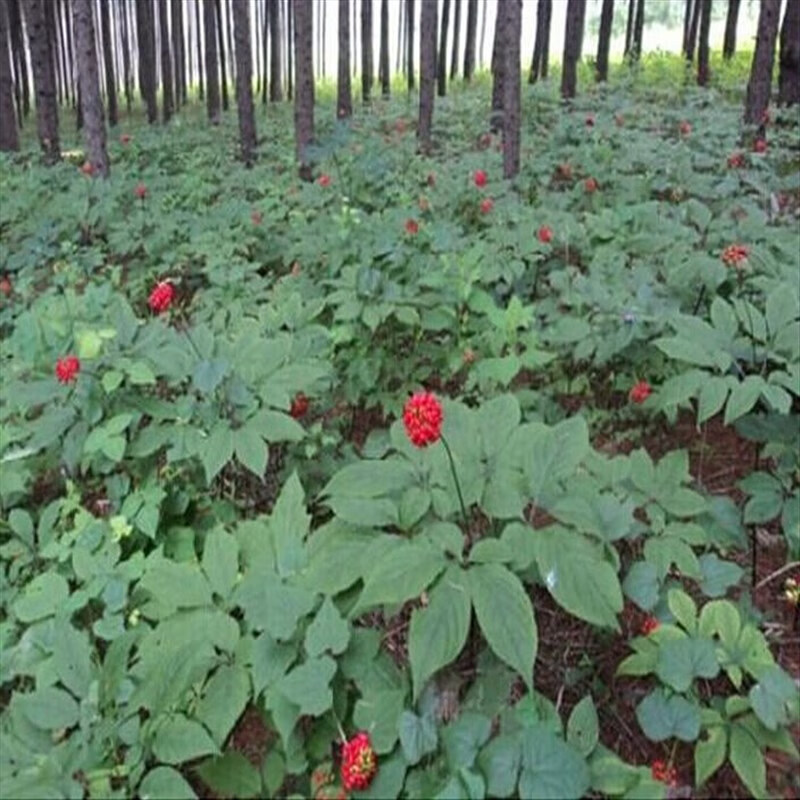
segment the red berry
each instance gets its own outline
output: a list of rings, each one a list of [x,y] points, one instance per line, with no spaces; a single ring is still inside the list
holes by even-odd
[[[163,281],[156,284],[150,294],[148,300],[148,304],[151,310],[156,313],[161,313],[169,308],[174,299],[175,291],[171,283],[167,281]]]
[[[441,436],[441,427],[443,419],[443,413],[441,404],[434,394],[427,392],[417,392],[409,399],[404,407],[403,420],[407,436],[414,446],[422,448],[438,441]]]
[[[321,187],[325,188],[329,186],[331,182],[330,176],[326,174],[322,174],[318,179],[318,183]]]
[[[639,381],[630,389],[629,396],[630,401],[636,404],[640,404],[645,402],[652,392],[652,388],[647,381]]]
[[[584,182],[585,191],[588,193],[593,193],[598,189],[598,184],[595,178],[589,176]]]
[[[362,731],[358,733],[350,740],[343,744],[342,749],[341,777],[343,786],[346,791],[362,791],[370,785],[378,770],[377,759],[368,734]]]
[[[58,381],[63,384],[67,384],[76,380],[81,367],[79,359],[75,355],[70,355],[56,361],[55,373]]]
[[[480,207],[481,213],[486,214],[490,213],[493,208],[493,202],[491,198],[486,198],[481,201]]]
[[[419,230],[419,225],[417,221],[413,219],[408,219],[405,223],[405,231],[410,235],[416,235]]]
[[[544,225],[539,228],[538,233],[538,238],[540,242],[545,244],[550,243],[553,237],[552,229],[548,226]]]
[[[475,185],[479,188],[485,187],[488,181],[487,174],[484,170],[480,169],[475,171],[473,177]]]
[[[140,181],[136,186],[134,190],[134,194],[138,199],[143,200],[146,198],[148,191],[145,185]]]
[[[307,413],[310,404],[308,399],[303,392],[299,392],[294,398],[291,403],[290,414],[293,418],[298,419],[302,418]]]
[[[646,636],[658,629],[660,626],[660,621],[656,618],[652,616],[647,616],[643,622],[641,628],[641,635]]]

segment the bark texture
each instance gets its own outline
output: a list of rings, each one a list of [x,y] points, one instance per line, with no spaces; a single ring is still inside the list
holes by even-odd
[[[420,152],[430,153],[432,142],[431,137],[437,67],[436,46],[437,24],[437,0],[421,0],[422,5],[420,24],[420,93],[419,106],[418,135]]]
[[[0,151],[15,151],[19,149],[19,141],[14,104],[14,92],[11,65],[10,28],[8,9],[8,0],[0,0]]]
[[[390,96],[390,84],[391,80],[390,67],[389,38],[389,11],[388,0],[381,0],[380,43],[379,68],[379,77],[382,95],[386,97]]]
[[[739,10],[740,8],[740,0],[728,0],[728,5],[723,45],[723,56],[726,60],[732,58],[735,53],[736,47],[736,36]]]
[[[447,80],[447,43],[450,9],[450,0],[443,0],[442,13],[442,18],[438,53],[437,54],[437,94],[442,97],[446,96]]]
[[[371,100],[371,95],[374,77],[373,48],[372,0],[361,0],[361,37],[362,43],[361,58],[361,74],[362,100],[364,104],[369,104]]]
[[[458,74],[458,61],[460,42],[461,12],[462,4],[461,0],[454,0],[453,40],[452,43],[452,55],[450,67],[450,81],[455,80]]]
[[[148,122],[152,124],[156,122],[158,117],[156,94],[155,55],[155,30],[152,3],[148,0],[136,0],[136,22],[138,46],[139,82],[140,90],[146,105]]]
[[[690,64],[693,62],[696,49],[700,15],[702,0],[694,0],[692,8],[692,13],[689,25],[687,45],[685,51],[686,59]]]
[[[22,14],[19,0],[8,0],[7,5],[15,79],[14,86],[18,116],[21,126],[23,117],[27,117],[30,110],[30,91],[22,23]]]
[[[549,44],[550,22],[552,14],[552,0],[538,0],[536,29],[532,59],[528,80],[531,85],[540,78],[547,78],[549,55]]]
[[[161,75],[162,93],[162,109],[163,123],[167,123],[171,117],[174,109],[174,86],[172,72],[172,61],[171,57],[167,0],[158,0],[158,6],[160,41]]]
[[[631,49],[632,61],[639,62],[643,47],[643,34],[645,18],[645,4],[644,0],[637,0],[636,11]]]
[[[609,54],[611,33],[613,18],[614,0],[603,0],[601,12],[597,55],[596,64],[596,78],[598,82],[603,82],[607,80],[608,76]]]
[[[780,32],[780,48],[778,90],[778,103],[789,105],[800,103],[800,2],[788,2]]]
[[[586,5],[586,0],[568,0],[562,73],[561,94],[563,98],[573,98],[576,92],[577,72],[577,65],[580,58]]]
[[[711,0],[698,0],[701,4],[699,29],[698,40],[698,55],[697,84],[700,86],[707,86],[710,77],[709,56],[709,40],[711,17]]]
[[[415,87],[414,50],[414,35],[415,5],[414,0],[406,0],[406,73],[408,90],[412,91]]]
[[[503,40],[504,32],[505,4],[498,5],[498,13],[496,17],[491,60],[491,70],[493,79],[492,86],[490,128],[495,133],[500,131],[503,126],[504,89],[505,67],[505,59],[503,51],[504,44]],[[514,0],[507,0],[508,3]]]
[[[475,71],[478,12],[478,0],[467,0],[467,19],[465,43],[463,75],[465,81],[470,82]]]
[[[518,175],[520,164],[521,97],[520,48],[522,4],[521,0],[507,0],[503,5],[503,53],[505,62],[504,67],[503,172],[505,178],[511,178]]]
[[[88,160],[93,168],[93,174],[107,177],[109,173],[109,165],[106,147],[106,133],[103,106],[100,94],[97,53],[95,43],[95,30],[93,17],[92,0],[73,0],[73,23],[79,81],[84,124],[83,131]]]
[[[175,89],[174,98],[176,108],[185,103],[187,90],[186,86],[185,45],[183,19],[183,0],[170,0],[171,29],[172,39],[173,73]]]
[[[279,0],[267,0],[269,7],[269,18],[270,58],[270,79],[269,92],[270,102],[281,102],[283,99],[282,76],[282,42],[279,7]]]
[[[242,160],[249,166],[254,160],[257,141],[252,88],[252,60],[250,34],[250,26],[249,3],[233,3],[233,12],[236,64],[237,102],[240,137]]]
[[[774,61],[781,0],[762,0],[759,16],[756,43],[746,95],[744,120],[750,124],[760,124],[764,113],[768,107],[771,93],[772,73]]]
[[[56,89],[55,67],[53,61],[53,53],[50,43],[45,13],[45,4],[48,0],[30,0],[26,5],[26,18],[36,97],[37,133],[46,163],[54,163],[60,160],[60,147],[58,125],[58,111]]]
[[[217,58],[217,42],[215,0],[203,0],[204,25],[205,63],[206,87],[206,102],[208,119],[214,125],[219,124],[221,115],[219,78]]]
[[[337,76],[337,107],[336,112],[338,118],[348,118],[352,116],[352,100],[350,74],[350,35],[349,0],[339,0],[338,12],[338,53]]]
[[[216,0],[215,5],[216,32],[217,36],[218,57],[220,72],[220,83],[222,102],[222,110],[227,111],[229,107],[225,45],[222,17],[222,13],[221,0]]]
[[[313,61],[313,33],[312,0],[293,0],[294,16],[294,45],[296,66],[294,108],[296,152],[299,165],[300,178],[310,181],[312,176],[310,159],[306,150],[314,141],[314,84]]]
[[[111,126],[116,126],[118,119],[117,97],[110,18],[110,5],[106,3],[100,3],[100,12],[103,48],[103,58],[105,73],[106,96],[108,105],[108,121]]]

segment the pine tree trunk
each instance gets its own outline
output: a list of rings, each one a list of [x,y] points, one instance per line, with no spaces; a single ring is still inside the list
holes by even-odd
[[[480,45],[478,55],[478,60],[480,68],[483,68],[485,61],[485,42],[487,22],[488,0],[484,0],[482,7],[483,11],[482,16],[480,40]]]
[[[225,47],[225,42],[223,26],[221,0],[215,0],[215,13],[219,66],[221,75],[220,80],[222,103],[222,111],[228,111],[229,107],[228,88]]]
[[[151,125],[156,122],[158,117],[156,94],[155,67],[155,34],[151,0],[136,0],[136,21],[138,40],[139,82],[141,93],[146,104],[148,121]]]
[[[631,52],[633,40],[635,13],[635,6],[636,0],[629,0],[627,18],[624,51],[624,58],[627,59]]]
[[[543,25],[542,38],[542,46],[541,59],[539,67],[539,77],[543,80],[547,79],[549,70],[549,52],[552,12],[552,0],[546,0],[546,19]]]
[[[174,85],[172,77],[172,62],[170,48],[170,37],[169,33],[167,0],[158,0],[158,9],[160,33],[160,49],[162,84],[162,112],[164,125],[170,121],[174,108],[174,100],[173,93]]]
[[[437,66],[436,40],[437,30],[437,0],[421,0],[420,35],[420,88],[418,130],[419,149],[422,153],[430,154],[432,145],[432,124]]]
[[[249,167],[254,160],[257,141],[252,90],[252,62],[250,32],[249,3],[235,2],[233,6],[235,33],[236,75],[237,89],[237,102],[242,159]]]
[[[381,0],[380,44],[379,65],[379,78],[381,85],[381,89],[383,97],[389,97],[391,80],[390,67],[389,38],[389,15],[388,0]]]
[[[322,52],[321,63],[323,79],[326,76],[326,49],[325,45],[326,41],[326,32],[327,0],[322,0],[321,40],[322,44],[321,46]]]
[[[198,76],[198,98],[202,103],[205,93],[205,80],[204,75],[206,71],[206,63],[204,60],[204,46],[205,40],[203,32],[203,25],[201,22],[201,3],[203,6],[203,19],[206,15],[205,7],[209,0],[195,0],[196,56],[197,54]]]
[[[685,0],[683,27],[682,49],[682,53],[685,59],[688,53],[689,39],[689,33],[692,15],[693,11],[692,6],[692,0]]]
[[[692,15],[689,28],[688,38],[686,52],[686,60],[690,65],[693,61],[697,42],[697,38],[702,0],[694,0],[692,11]]]
[[[49,0],[29,0],[26,4],[26,18],[36,98],[37,133],[46,163],[54,163],[61,159],[60,151],[55,71],[45,15],[45,4]]]
[[[478,13],[478,0],[467,0],[467,20],[463,72],[465,81],[470,82],[474,74],[475,68]]]
[[[350,29],[351,33],[351,74],[354,78],[357,73],[359,47],[358,38],[357,0],[353,0],[351,6],[352,12],[352,16]]]
[[[697,82],[698,86],[707,86],[710,77],[709,64],[709,40],[711,17],[711,0],[698,0],[701,4],[699,31]]]
[[[736,47],[736,37],[740,0],[728,0],[728,6],[724,36],[723,49],[723,56],[726,60],[732,58],[735,53]]]
[[[0,151],[19,151],[19,141],[15,111],[14,88],[12,79],[10,37],[10,24],[7,0],[0,0]]]
[[[235,69],[236,63],[235,58],[233,39],[233,24],[231,8],[231,0],[224,0],[224,4],[226,21],[227,45],[228,63],[228,72],[231,78],[231,82],[238,86],[236,82]]]
[[[287,55],[287,99],[292,101],[294,92],[294,49],[292,45],[294,38],[294,17],[292,9],[288,0],[286,0],[287,4],[286,11],[287,35],[287,45],[286,49]],[[312,40],[312,60],[313,58],[313,38]],[[313,31],[313,16],[312,18],[312,33]]]
[[[14,91],[16,100],[18,120],[21,128],[23,118],[28,116],[30,109],[30,94],[26,55],[22,25],[20,0],[8,0],[7,8],[14,77]]]
[[[254,23],[255,41],[252,50],[254,57],[254,69],[256,77],[256,81],[255,94],[256,98],[261,94],[261,42],[260,38],[261,24],[261,12],[262,6],[260,0],[256,0],[254,8]]]
[[[633,61],[638,62],[641,56],[643,45],[643,32],[645,19],[644,12],[644,0],[638,0],[637,4],[632,46],[632,54]]]
[[[458,72],[458,61],[460,41],[461,13],[462,0],[454,0],[454,11],[453,32],[452,51],[449,77],[451,82],[457,78]]]
[[[800,103],[800,3],[794,2],[789,2],[786,7],[780,33],[780,48],[778,90],[778,100],[780,104],[791,105]]]
[[[69,36],[69,32],[65,31],[66,25],[63,21],[61,10],[66,4],[68,0],[64,0],[54,8],[54,13],[57,23],[59,49],[63,66],[64,94],[66,100],[71,102],[73,97],[74,91],[71,78],[72,70],[72,62],[67,57],[66,41]]]
[[[263,20],[262,21],[262,69],[263,71],[261,89],[261,99],[262,105],[266,105],[267,101],[269,80],[268,76],[269,54],[269,4],[270,0],[262,0],[263,4],[262,11]]]
[[[283,98],[282,75],[282,41],[278,0],[269,0],[269,13],[270,63],[270,77],[269,96],[270,102],[281,102]]]
[[[103,57],[105,65],[106,89],[106,94],[108,105],[108,121],[110,126],[115,126],[118,121],[118,115],[116,85],[113,55],[111,34],[110,15],[110,8],[108,3],[100,3],[100,10],[103,50]]]
[[[95,174],[107,177],[109,173],[109,165],[106,147],[106,133],[103,106],[101,98],[92,4],[92,0],[72,0],[73,12],[73,23],[77,62],[78,78],[81,91],[81,102],[83,113],[83,131],[87,154],[87,160],[91,163]]]
[[[61,30],[61,14],[56,20],[56,12],[60,12],[60,5],[57,0],[49,0],[45,7],[46,21],[54,65],[56,81],[58,103],[62,104],[69,99],[66,92],[66,66],[65,57],[59,44],[59,34]]]
[[[396,66],[395,71],[405,76],[404,39],[407,26],[405,21],[406,19],[406,9],[404,1],[400,0],[395,4],[398,10],[398,24],[397,28],[398,34],[397,47]]]
[[[576,92],[577,72],[577,65],[580,57],[586,4],[586,0],[568,0],[562,73],[561,94],[564,99],[573,98]]]
[[[613,18],[613,12],[614,0],[603,0],[601,13],[597,55],[596,66],[596,78],[598,82],[602,82],[607,81],[608,73],[610,42],[611,33]]]
[[[749,124],[760,124],[770,101],[771,85],[780,10],[781,0],[762,0],[759,15],[756,43],[746,95],[744,120]]]
[[[505,65],[506,61],[503,52],[504,44],[503,40],[504,32],[505,3],[499,7],[495,22],[491,64],[491,70],[493,78],[491,102],[490,131],[497,133],[503,129],[503,117]],[[507,3],[511,3],[515,0],[506,0]]]
[[[503,53],[505,61],[504,71],[503,128],[503,173],[505,178],[513,178],[519,173],[520,161],[521,99],[520,45],[522,17],[522,0],[508,0],[503,5]]]
[[[349,0],[338,0],[338,53],[337,76],[337,107],[336,111],[338,119],[352,117],[352,104],[350,74],[350,33]]]
[[[406,21],[406,68],[407,86],[410,93],[415,87],[414,50],[414,26],[415,28],[414,0],[406,0],[406,10],[407,14]]]
[[[119,7],[121,46],[122,51],[123,73],[123,84],[126,103],[126,109],[129,116],[131,112],[132,100],[132,85],[130,55],[129,37],[127,7],[128,0],[121,0],[121,6]]]
[[[182,0],[170,0],[171,32],[172,38],[173,72],[175,91],[174,96],[176,109],[186,102],[186,93],[184,47],[183,16]]]
[[[313,17],[312,0],[294,0],[294,43],[296,70],[296,86],[294,107],[296,151],[301,179],[309,181],[312,179],[312,166],[307,150],[314,140],[314,85],[313,62]]]
[[[205,63],[206,83],[206,91],[207,113],[209,121],[214,125],[219,124],[221,116],[220,101],[219,70],[218,66],[216,18],[215,0],[203,0],[204,24]]]
[[[449,21],[450,0],[443,0],[442,19],[438,54],[437,75],[437,91],[439,96],[443,98],[446,94],[447,82],[447,41]]]
[[[362,65],[361,69],[362,91],[362,101],[366,104],[370,104],[374,72],[373,57],[372,0],[362,0],[361,9]]]

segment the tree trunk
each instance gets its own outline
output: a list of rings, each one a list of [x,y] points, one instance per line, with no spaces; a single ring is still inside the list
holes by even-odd
[[[614,0],[603,0],[601,13],[597,55],[596,66],[596,78],[598,82],[602,82],[607,81],[609,60],[610,40],[612,25]]]
[[[222,103],[222,110],[226,112],[229,108],[228,89],[224,32],[223,26],[221,0],[215,0],[215,11],[217,42],[219,62],[219,66],[221,75],[220,80]]]
[[[258,97],[261,92],[261,83],[262,79],[261,66],[261,41],[260,37],[261,27],[261,12],[262,6],[260,0],[256,0],[254,8],[254,23],[253,27],[255,35],[255,40],[253,44],[252,53],[254,56],[254,63],[253,65],[256,77],[255,97]]]
[[[573,98],[576,92],[577,72],[577,66],[580,56],[582,41],[584,20],[586,7],[586,0],[568,0],[567,11],[561,89],[562,98]]]
[[[126,110],[130,116],[132,103],[132,85],[130,55],[129,35],[127,9],[126,5],[129,0],[121,0],[122,4],[119,8],[121,45],[122,52],[123,72],[123,84],[126,102]]]
[[[173,65],[173,71],[175,91],[174,96],[176,109],[186,101],[186,84],[185,73],[183,15],[182,0],[170,0]]]
[[[252,90],[252,60],[251,49],[249,3],[235,2],[233,6],[235,33],[236,76],[237,88],[237,102],[242,159],[249,167],[254,159],[257,142]]]
[[[496,17],[492,51],[491,68],[493,80],[492,85],[490,129],[496,133],[502,130],[503,121],[505,65],[506,61],[503,53],[504,19],[505,15],[504,11],[505,5],[498,5],[498,12]],[[515,0],[506,0],[507,3],[511,3]]]
[[[389,17],[388,0],[381,0],[380,44],[379,65],[379,76],[382,94],[385,98],[390,96],[390,85],[391,81],[390,68],[389,37]]]
[[[53,62],[53,55],[49,39],[44,6],[48,0],[28,0],[26,7],[26,18],[36,98],[37,133],[46,163],[54,163],[60,160],[60,149],[58,125],[58,111],[55,82],[55,68]]]
[[[68,100],[66,58],[64,48],[60,46],[60,37],[63,33],[61,22],[60,5],[57,0],[49,0],[45,5],[46,19],[56,78],[57,94],[58,103],[61,104]]]
[[[480,45],[478,55],[478,61],[480,68],[483,68],[485,61],[485,42],[487,22],[488,4],[488,0],[484,0],[482,5],[483,11],[482,16],[480,40]]]
[[[635,21],[634,26],[633,39],[631,47],[631,54],[634,62],[639,62],[642,51],[644,20],[644,0],[638,0],[637,4]]]
[[[790,105],[800,103],[800,3],[794,2],[788,2],[786,8],[780,32],[780,47],[778,93],[778,100],[780,104]]]
[[[438,61],[437,66],[437,94],[442,97],[446,96],[447,80],[447,41],[449,22],[450,0],[443,0],[442,20],[440,33],[439,50],[437,56]]]
[[[465,81],[470,82],[473,76],[475,70],[478,14],[478,0],[467,0],[467,20],[463,72]]]
[[[408,92],[412,91],[415,87],[414,50],[414,24],[415,20],[414,9],[414,0],[406,0],[406,9],[407,13],[406,22],[406,72]]]
[[[760,124],[764,113],[769,105],[773,67],[781,1],[777,0],[762,0],[759,15],[756,43],[746,95],[744,120],[749,124]]]
[[[692,15],[689,28],[688,38],[686,52],[686,59],[689,64],[693,63],[696,46],[701,6],[701,0],[694,0],[692,11]]]
[[[30,94],[26,53],[23,34],[20,0],[8,0],[7,6],[8,20],[10,32],[10,39],[15,79],[14,86],[19,123],[21,128],[23,118],[28,116],[30,109]]]
[[[372,0],[361,0],[361,19],[362,61],[361,74],[362,86],[362,101],[366,104],[370,103],[374,72],[373,57]]]
[[[682,52],[684,58],[687,56],[689,43],[689,33],[693,10],[692,7],[692,0],[685,0],[683,27]]]
[[[270,102],[281,102],[283,98],[282,77],[282,41],[280,25],[279,0],[268,0],[269,6],[269,13],[270,63],[270,77],[269,94]]]
[[[151,0],[136,0],[136,23],[138,38],[139,83],[141,93],[146,105],[148,122],[152,124],[156,122],[158,117],[156,95],[155,72],[155,41],[154,24]]]
[[[503,173],[505,178],[512,178],[519,173],[520,161],[521,97],[520,45],[522,4],[521,0],[508,0],[503,5],[504,28],[503,43],[503,54],[505,59],[504,78],[503,154]]]
[[[697,82],[698,86],[707,86],[710,74],[709,69],[709,38],[711,18],[711,0],[698,0],[701,4],[699,31]]]
[[[294,0],[294,44],[296,71],[294,108],[296,151],[301,179],[310,181],[312,177],[312,169],[307,149],[314,141],[314,84],[313,61],[313,17],[312,0]]]
[[[174,109],[172,69],[172,62],[170,48],[170,37],[169,32],[167,0],[158,0],[158,9],[160,33],[160,49],[162,84],[162,107],[163,121],[165,125],[170,119]]]
[[[205,71],[206,75],[206,90],[207,114],[211,124],[219,124],[221,116],[220,103],[220,93],[218,63],[215,0],[204,0],[203,6],[204,16]]]
[[[14,89],[11,70],[10,25],[7,0],[0,0],[0,151],[19,151],[19,140],[15,112]]]
[[[350,33],[349,0],[338,0],[338,51],[337,74],[337,104],[336,113],[338,118],[348,118],[352,116],[352,104],[350,74]]]
[[[66,4],[67,0],[63,0],[63,5],[60,1],[54,9],[54,14],[57,24],[59,49],[63,66],[64,93],[65,99],[71,102],[73,100],[74,90],[71,78],[72,70],[72,62],[67,56],[67,51],[66,42],[69,37],[69,31],[65,31],[66,25],[63,21],[61,10]]]
[[[287,45],[286,49],[287,55],[287,99],[292,101],[293,97],[294,66],[293,65],[294,51],[292,44],[294,37],[294,17],[288,0],[287,0],[286,15],[287,39]],[[312,32],[313,30],[313,17],[312,19]],[[313,57],[313,49],[312,51],[312,59]]]
[[[422,153],[430,154],[432,143],[431,137],[437,66],[436,42],[437,28],[437,0],[421,0],[422,4],[420,22],[420,89],[418,131],[419,148]]]
[[[624,51],[624,58],[627,59],[631,52],[633,40],[635,13],[635,6],[636,0],[629,0],[627,18]]]
[[[205,6],[209,0],[195,0],[195,18],[196,40],[196,52],[198,75],[198,99],[202,102],[205,95],[205,80],[204,76],[206,71],[204,56],[204,48],[205,40],[203,30],[203,24],[206,14]],[[201,20],[201,4],[203,6],[202,23]]]
[[[461,0],[454,0],[453,35],[452,41],[449,74],[449,78],[450,82],[456,79],[458,72],[458,60],[460,41],[461,11]]]
[[[266,105],[268,94],[268,86],[269,82],[268,75],[269,54],[268,50],[269,46],[269,0],[262,0],[263,4],[262,9],[262,71],[263,69],[261,88],[261,99],[262,105]]]
[[[546,19],[543,25],[542,38],[542,46],[541,59],[539,67],[539,77],[543,80],[547,79],[549,70],[549,51],[552,15],[552,0],[546,0]]]
[[[406,17],[406,10],[404,1],[400,0],[396,4],[398,11],[398,35],[397,46],[396,67],[395,71],[405,75],[404,41],[404,38],[407,26],[405,21]]]
[[[101,99],[92,5],[92,0],[72,0],[73,10],[73,20],[78,72],[84,123],[83,130],[88,160],[92,165],[94,173],[107,177],[109,173],[109,165],[106,147],[106,133],[103,106]]]
[[[736,37],[740,0],[728,0],[728,6],[724,36],[723,49],[723,56],[726,60],[732,58],[735,53],[736,45]]]
[[[353,0],[351,5],[352,11],[352,16],[350,29],[351,33],[351,74],[354,78],[357,73],[358,57],[359,48],[358,37],[357,0]]]
[[[100,10],[103,50],[103,57],[105,65],[106,91],[108,106],[108,121],[110,126],[116,126],[118,119],[117,96],[111,34],[110,15],[110,8],[108,3],[100,3]]]
[[[235,74],[235,57],[233,39],[233,24],[231,8],[231,0],[224,0],[226,23],[228,66],[228,72],[234,85],[237,86]]]

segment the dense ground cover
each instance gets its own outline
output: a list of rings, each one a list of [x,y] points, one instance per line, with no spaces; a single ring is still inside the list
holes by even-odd
[[[412,104],[382,100],[344,127],[322,119],[314,183],[296,179],[290,108],[269,108],[258,165],[247,171],[237,163],[233,119],[211,130],[188,112],[163,131],[128,125],[111,147],[112,178],[103,183],[81,173],[82,153],[51,169],[40,168],[30,152],[2,162],[0,189],[1,470],[0,773],[6,797],[338,796],[340,740],[366,730],[378,772],[358,797],[637,797],[796,794],[799,645],[796,604],[784,563],[800,560],[800,237],[797,115],[775,111],[761,134],[741,128],[741,76],[734,65],[712,91],[684,90],[678,61],[653,56],[634,80],[622,76],[564,108],[548,85],[525,88],[522,172],[513,185],[501,180],[500,140],[485,129],[487,91],[484,83],[437,102],[433,157],[416,155]],[[422,449],[410,443],[401,415],[410,394],[424,389],[440,401],[444,423],[424,429]]]

